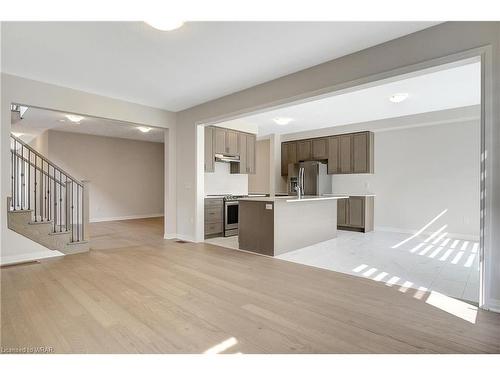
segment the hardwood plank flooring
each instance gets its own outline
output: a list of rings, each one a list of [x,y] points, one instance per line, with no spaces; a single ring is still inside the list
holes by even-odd
[[[237,251],[208,244],[180,243],[162,238],[163,226],[161,218],[91,224],[91,252],[1,269],[1,349],[28,347],[52,347],[56,353],[201,353],[208,351],[232,353],[500,353],[500,314],[479,310],[476,315],[473,306],[454,300],[436,307],[426,302],[430,295],[339,273]],[[462,313],[471,321],[461,318]]]

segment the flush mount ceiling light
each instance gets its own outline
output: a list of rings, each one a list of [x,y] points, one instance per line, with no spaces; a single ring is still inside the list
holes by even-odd
[[[290,123],[294,119],[283,117],[279,117],[272,120],[279,125],[286,125]]]
[[[397,93],[389,97],[389,100],[394,103],[398,103],[402,102],[408,98],[409,94],[407,93]]]
[[[137,127],[137,129],[144,133],[147,133],[153,129],[149,127],[138,126],[140,127]]]
[[[152,20],[144,21],[145,23],[154,28],[161,31],[171,31],[179,28],[183,26],[184,22],[183,21],[168,19],[162,19],[158,20]]]
[[[85,118],[82,116],[70,114],[64,116],[69,120],[74,123],[78,123]]]

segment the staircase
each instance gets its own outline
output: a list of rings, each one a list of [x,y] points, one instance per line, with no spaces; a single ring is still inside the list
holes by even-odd
[[[88,235],[88,186],[83,182],[79,181],[73,177],[15,136],[11,135],[11,195],[8,199],[8,228],[52,250],[57,250],[68,255],[89,250]]]

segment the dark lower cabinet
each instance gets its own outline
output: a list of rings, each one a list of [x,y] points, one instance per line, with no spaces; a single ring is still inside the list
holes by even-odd
[[[351,196],[347,199],[338,200],[337,207],[337,225],[338,229],[366,232],[373,231],[374,223],[374,196]]]

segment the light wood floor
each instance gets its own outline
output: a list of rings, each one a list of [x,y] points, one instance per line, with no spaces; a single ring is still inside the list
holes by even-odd
[[[205,244],[179,243],[162,239],[162,223],[159,219],[92,224],[92,249],[89,253],[73,255],[32,264],[3,268],[1,272],[1,348],[52,346],[55,352],[92,353],[202,353],[208,350],[234,353],[500,353],[500,314],[478,311],[475,324],[426,303],[426,294],[416,299],[414,290],[400,291],[398,286],[390,287],[365,279]]]

